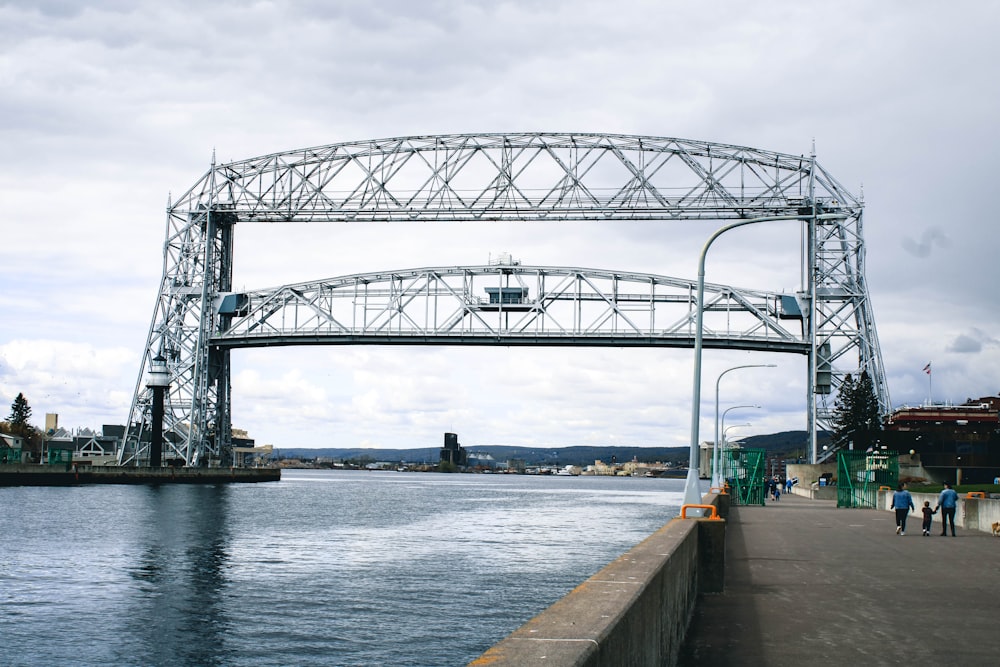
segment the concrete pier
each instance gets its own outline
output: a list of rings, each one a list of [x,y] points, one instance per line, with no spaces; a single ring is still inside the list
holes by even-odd
[[[243,483],[280,481],[281,471],[277,468],[235,468],[109,467],[80,466],[77,470],[63,466],[19,465],[0,466],[0,486],[64,486],[84,484],[128,484],[173,483],[203,484],[210,483]]]
[[[767,506],[732,507],[726,535],[726,581],[722,594],[701,595],[679,659],[679,665],[730,665],[775,667],[821,663],[840,665],[997,665],[997,619],[1000,612],[1000,539],[987,532],[959,528],[957,537],[940,537],[940,513],[936,516],[930,536],[922,537],[920,516],[910,515],[904,536],[896,535],[893,511],[836,508],[835,502],[783,495],[778,502],[768,501]]]

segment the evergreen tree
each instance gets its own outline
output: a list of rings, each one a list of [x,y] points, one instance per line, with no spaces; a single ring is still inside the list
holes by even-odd
[[[849,441],[853,441],[855,449],[867,449],[875,439],[876,433],[882,430],[881,416],[873,382],[869,373],[865,369],[856,382],[849,373],[844,379],[837,396],[834,416],[835,440],[845,444]]]
[[[25,432],[31,429],[29,422],[32,412],[27,400],[23,395],[23,393],[19,393],[16,397],[11,406],[11,412],[7,419],[13,432],[18,435],[26,435]]]
[[[855,403],[855,410],[859,426],[864,430],[870,433],[882,430],[882,419],[873,381],[866,369],[861,375],[856,388]]]
[[[835,403],[833,421],[835,442],[845,441],[851,438],[855,427],[853,418],[856,387],[852,374],[847,374],[842,381]]]

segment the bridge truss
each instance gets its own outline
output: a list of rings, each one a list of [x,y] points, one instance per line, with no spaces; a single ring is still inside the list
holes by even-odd
[[[210,346],[227,348],[315,344],[392,344],[542,346],[691,347],[693,343],[696,282],[655,275],[560,267],[530,267],[517,264],[497,264],[485,266],[429,268],[374,274],[362,274],[239,294],[221,307],[225,315],[235,315],[228,328],[211,337]],[[710,284],[706,288],[705,347],[808,353],[808,340],[782,319],[802,319],[797,306],[783,295]]]
[[[797,216],[802,220],[801,289],[789,295],[712,285],[706,286],[704,346],[799,353],[808,356],[807,400],[814,461],[816,428],[829,428],[833,410],[828,400],[848,373],[870,372],[882,412],[888,414],[890,403],[864,272],[863,205],[811,158],[744,147],[660,137],[590,134],[525,133],[407,137],[335,144],[211,166],[192,188],[168,206],[163,272],[132,403],[121,465],[144,465],[148,460],[153,418],[152,391],[143,383],[153,363],[165,362],[170,378],[163,418],[165,456],[191,466],[226,460],[232,450],[230,352],[239,347],[320,344],[585,345],[691,347],[696,306],[691,282],[663,276],[577,268],[506,265],[430,268],[349,276],[247,292],[233,292],[234,233],[238,223],[468,221],[508,220],[545,222],[653,220],[677,224],[694,220],[730,221],[768,216]]]

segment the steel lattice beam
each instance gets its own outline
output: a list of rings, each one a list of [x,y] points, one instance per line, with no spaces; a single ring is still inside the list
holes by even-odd
[[[542,345],[551,346],[690,347],[694,331],[694,283],[658,275],[601,271],[592,269],[498,264],[485,266],[429,268],[355,275],[237,294],[238,309],[225,329],[211,337],[210,346],[226,349],[283,345],[394,344]],[[811,348],[799,322],[790,330],[783,320],[781,294],[735,289],[721,284],[706,287],[706,344],[710,347],[805,353]]]
[[[145,461],[151,409],[143,379],[154,356],[163,355],[172,375],[165,416],[165,455],[192,465],[223,456],[231,444],[229,350],[254,340],[277,344],[361,342],[411,343],[422,337],[435,343],[482,344],[484,331],[501,331],[506,344],[626,345],[644,338],[652,345],[680,345],[690,333],[690,311],[664,323],[669,278],[648,275],[651,320],[639,322],[633,303],[600,285],[610,273],[591,270],[531,268],[548,281],[530,310],[502,313],[515,328],[497,329],[497,313],[469,307],[468,290],[452,281],[458,275],[471,284],[478,278],[475,267],[402,272],[386,282],[379,297],[394,306],[361,326],[335,308],[344,283],[326,281],[244,294],[252,310],[219,311],[220,298],[231,293],[233,225],[247,222],[416,221],[732,220],[763,216],[840,213],[843,220],[809,220],[801,259],[804,283],[795,300],[803,306],[804,328],[797,336],[787,333],[776,318],[771,295],[721,287],[707,300],[706,327],[713,326],[712,312],[725,309],[746,319],[746,328],[706,328],[707,345],[742,347],[761,339],[765,346],[784,345],[809,355],[808,393],[810,430],[829,425],[830,412],[816,378],[828,373],[834,392],[845,374],[869,370],[884,412],[890,405],[864,274],[863,206],[812,158],[744,147],[661,137],[596,134],[522,133],[407,137],[340,143],[215,165],[168,208],[163,275],[135,390],[121,463],[136,465]],[[408,303],[455,298],[452,312],[432,322],[421,322]],[[562,320],[559,277],[565,291],[591,295],[578,321]],[[304,318],[287,327],[291,316]]]

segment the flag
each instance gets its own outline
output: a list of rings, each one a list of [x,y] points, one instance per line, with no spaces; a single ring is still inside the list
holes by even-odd
[[[929,375],[931,374],[931,363],[929,362],[923,369],[923,371]]]

